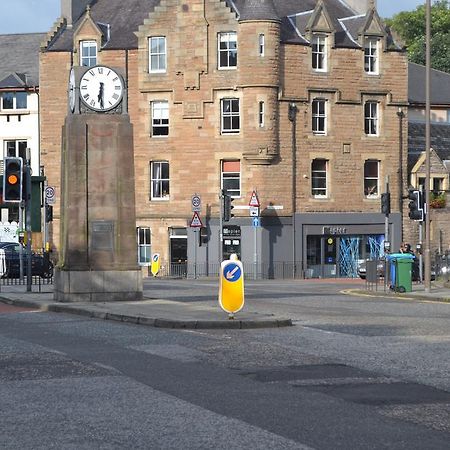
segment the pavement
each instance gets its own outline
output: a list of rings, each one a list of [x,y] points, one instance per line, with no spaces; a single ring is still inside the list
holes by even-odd
[[[366,283],[365,289],[348,289],[342,292],[352,295],[361,295],[368,296],[396,298],[402,300],[410,300],[433,301],[450,303],[450,282],[438,281],[431,281],[431,289],[426,290],[424,284],[414,283],[412,285],[412,292],[400,293],[392,291],[381,281],[378,285]]]
[[[232,318],[220,308],[217,299],[198,302],[186,302],[167,299],[152,298],[151,290],[144,290],[144,299],[140,301],[90,302],[65,303],[55,302],[53,298],[52,285],[32,286],[32,292],[26,292],[26,285],[0,285],[0,301],[11,305],[32,308],[42,311],[61,312],[107,320],[112,320],[156,327],[180,329],[241,329],[285,327],[293,325],[292,319],[260,311],[250,305],[246,306]],[[390,298],[406,301],[411,300],[445,302],[450,303],[450,286],[444,283],[433,282],[430,291],[425,290],[423,284],[413,284],[412,292],[398,293],[391,291],[381,283],[377,285],[366,284],[365,289],[358,288],[342,290],[339,292],[350,295]]]

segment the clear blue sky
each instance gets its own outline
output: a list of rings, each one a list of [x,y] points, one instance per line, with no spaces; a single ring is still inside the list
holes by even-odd
[[[0,0],[1,12],[7,12],[7,14],[2,14],[0,21],[0,34],[39,32],[47,32],[60,15],[60,6],[61,0]],[[378,11],[382,17],[390,17],[397,12],[407,10],[413,10],[420,4],[425,4],[425,0],[378,0]]]

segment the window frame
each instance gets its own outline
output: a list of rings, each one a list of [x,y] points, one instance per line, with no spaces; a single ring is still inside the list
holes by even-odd
[[[231,160],[233,159],[227,160],[225,159],[220,162],[221,172],[220,178],[221,180],[221,189],[226,189],[228,194],[233,198],[240,198],[242,194],[242,179],[241,175],[242,171],[242,165],[240,160]],[[235,171],[225,171],[224,166],[228,163],[235,163],[239,164],[239,172]],[[228,180],[238,180],[238,185],[239,185],[238,189],[228,189],[225,187],[227,183],[225,182]]]
[[[220,103],[220,107],[221,135],[232,135],[239,134],[241,129],[240,106],[240,98],[235,98],[227,97],[221,99]],[[233,127],[234,118],[238,117],[238,128]],[[225,122],[229,117],[230,123],[230,127],[225,129]],[[224,106],[230,101],[230,107],[229,111],[225,111]],[[236,101],[238,106],[238,111],[233,111],[233,104],[236,104]]]
[[[313,35],[311,41],[311,66],[314,72],[327,72],[328,68],[328,35],[318,33]],[[321,45],[324,47],[321,50]],[[321,43],[321,39],[323,42]]]
[[[265,126],[265,102],[263,101],[259,101],[258,104],[258,122],[259,128],[264,128]]]
[[[312,197],[317,198],[328,198],[329,194],[328,182],[329,176],[329,160],[325,158],[316,158],[311,161],[311,193]],[[315,180],[325,180],[325,186],[315,187]],[[325,169],[321,168],[322,169],[314,169],[314,164],[320,162],[325,164]],[[324,191],[324,193],[318,193],[318,191]],[[320,174],[325,174],[321,176]]]
[[[28,147],[28,141],[24,139],[5,139],[3,142],[3,153],[4,157],[21,157],[25,162],[26,158],[26,150]]]
[[[170,165],[169,161],[165,160],[156,160],[150,162],[150,201],[166,201],[170,200]],[[163,166],[167,166],[167,177],[164,177]],[[165,193],[164,186],[165,182],[167,186],[167,193]],[[153,170],[159,167],[159,175],[156,170]]]
[[[366,136],[377,137],[380,135],[380,120],[379,102],[373,100],[369,100],[364,103],[364,132]],[[375,115],[374,112],[372,107],[375,107]],[[375,132],[372,131],[375,130]]]
[[[373,159],[368,159],[364,161],[363,173],[364,185],[363,193],[364,191],[364,197],[370,199],[376,199],[380,197],[380,161]],[[372,176],[368,173],[369,171],[367,165],[369,164],[376,164],[377,173],[376,177]],[[368,183],[372,180],[376,180],[376,184],[375,186],[376,192],[372,193],[368,192],[369,188]],[[369,189],[373,190],[373,187]]]
[[[225,32],[219,32],[217,36],[217,66],[218,70],[236,70],[238,62],[238,50],[237,31],[227,31]],[[230,63],[230,56],[234,53],[235,55],[235,61],[234,65]],[[226,54],[226,64],[222,64],[222,54]],[[235,48],[233,49],[230,48],[230,43],[235,41]],[[221,48],[222,43],[226,43],[226,48]],[[223,41],[221,37],[227,37],[227,39]],[[235,39],[233,40],[229,38],[233,36]]]
[[[373,37],[366,37],[364,43],[364,70],[366,74],[373,75],[379,75],[379,53],[380,39]]]
[[[167,38],[164,36],[150,36],[148,39],[148,70],[150,74],[167,73]],[[152,68],[152,56],[158,57],[157,58],[158,63],[156,68]],[[158,40],[156,46],[159,51],[153,52],[152,41],[154,40]],[[160,58],[163,54],[164,57],[163,62],[165,68],[161,68],[160,63],[161,62]],[[159,41],[163,40],[164,46],[163,52],[161,51]]]
[[[169,137],[170,129],[169,102],[166,100],[153,100],[150,107],[151,109],[151,138],[165,138]],[[167,133],[154,132],[157,130],[163,130],[167,128]],[[168,123],[164,123],[165,120]]]
[[[98,61],[98,53],[97,42],[94,40],[82,40],[79,42],[80,60],[80,66],[87,67],[92,67],[97,65]],[[85,46],[89,49],[94,48],[95,48],[95,56],[90,55],[90,54],[87,56],[83,56],[83,50]],[[89,59],[89,64],[85,64],[83,63],[85,59]],[[95,60],[94,65],[93,63],[92,65],[90,60],[95,58]]]
[[[28,109],[28,93],[25,91],[5,91],[0,94],[0,110],[8,112],[11,111],[23,111]],[[18,96],[25,99],[25,107],[18,107]],[[10,96],[11,103],[11,107],[5,107],[5,103],[4,98]]]
[[[258,53],[260,57],[264,57],[265,55],[265,37],[264,33],[260,33],[258,37]]]
[[[151,266],[151,256],[152,258],[151,249],[151,228],[146,226],[137,227],[137,253],[138,265],[143,266]],[[144,260],[142,260],[141,255],[141,249],[144,249]],[[141,236],[143,237],[145,242],[141,242]],[[143,232],[141,235],[141,231]],[[147,241],[148,236],[148,243]]]
[[[317,97],[312,99],[311,106],[311,118],[312,122],[311,129],[314,135],[325,136],[327,135],[328,119],[327,115],[328,102],[326,98]],[[323,129],[319,126],[322,120],[323,122]],[[323,105],[323,112],[320,111],[320,105]],[[315,105],[319,105],[319,109],[315,109]]]

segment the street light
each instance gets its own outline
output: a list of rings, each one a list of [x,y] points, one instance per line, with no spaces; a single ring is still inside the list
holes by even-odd
[[[430,88],[431,80],[430,76],[431,70],[430,46],[431,38],[431,0],[426,0],[426,91],[426,128],[425,132],[426,158],[426,167],[425,197],[426,205],[425,228],[425,272],[424,277],[425,291],[430,293],[431,287],[431,266],[430,249],[431,245],[430,214],[430,150],[431,144],[430,121]]]

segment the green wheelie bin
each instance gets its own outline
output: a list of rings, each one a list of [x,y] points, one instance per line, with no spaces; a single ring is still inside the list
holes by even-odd
[[[412,292],[412,264],[415,257],[411,254],[405,253],[397,253],[395,254],[391,254],[388,258],[390,262],[391,280],[391,289],[397,292]]]

